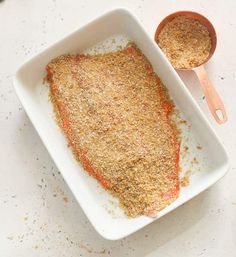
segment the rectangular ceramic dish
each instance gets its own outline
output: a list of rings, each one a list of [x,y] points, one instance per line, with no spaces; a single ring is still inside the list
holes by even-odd
[[[86,215],[97,231],[104,237],[111,240],[120,239],[127,236],[173,210],[198,194],[213,184],[225,174],[228,168],[228,158],[225,150],[196,103],[173,68],[152,38],[149,37],[135,17],[128,11],[124,9],[116,9],[104,15],[76,31],[36,56],[26,63],[18,70],[14,80],[15,89],[24,108],[57,166]],[[155,219],[143,216],[132,219],[126,217],[118,206],[116,200],[108,193],[100,187],[96,181],[86,173],[74,158],[63,134],[55,121],[51,103],[48,99],[48,87],[42,83],[46,74],[45,68],[51,59],[66,53],[75,53],[90,52],[94,50],[93,46],[103,44],[102,51],[110,51],[115,47],[113,37],[116,38],[116,44],[123,44],[128,39],[134,41],[151,63],[155,71],[168,89],[170,94],[183,117],[187,120],[189,125],[182,129],[183,142],[181,148],[181,164],[184,169],[192,169],[190,186],[182,189],[180,196],[176,201],[159,213]],[[185,158],[184,140],[188,141],[189,157]],[[201,144],[202,151],[196,150],[197,144]],[[193,162],[194,158],[198,161]]]

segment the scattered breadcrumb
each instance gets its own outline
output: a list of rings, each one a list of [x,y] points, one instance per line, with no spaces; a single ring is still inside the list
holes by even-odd
[[[194,157],[191,162],[192,166],[194,164],[198,164],[198,159],[197,161],[196,157]]]
[[[68,203],[68,198],[67,197],[63,197],[63,201],[66,203]]]
[[[186,171],[184,176],[181,178],[181,182],[180,182],[182,187],[184,187],[189,186],[190,182],[191,170],[187,170],[189,171]]]
[[[187,153],[189,149],[189,147],[188,146],[184,146],[183,150],[184,154],[188,154]]]
[[[183,16],[178,16],[174,18],[174,19],[167,23],[161,31],[158,37],[158,43],[161,48],[164,52],[174,67],[178,69],[186,69],[200,66],[201,64],[205,62],[209,55],[212,46],[211,39],[208,29],[202,24],[198,21],[194,19]]]
[[[179,123],[182,124],[187,124],[187,121],[185,120],[180,120]]]
[[[120,200],[120,205],[128,216],[134,217],[143,214],[150,215],[162,209],[175,200],[179,194],[179,133],[175,123],[171,119],[173,104],[169,99],[168,94],[160,80],[153,70],[151,65],[146,58],[134,44],[130,44],[120,51],[97,55],[63,55],[51,61],[47,67],[49,84],[50,84],[51,98],[59,125],[63,130],[76,157],[88,172],[92,175],[108,190]]]
[[[79,244],[79,246],[80,248],[85,250],[86,251],[91,254],[110,254],[111,252],[111,250],[105,248],[99,249],[101,250],[96,250],[92,248],[89,244],[81,241]]]

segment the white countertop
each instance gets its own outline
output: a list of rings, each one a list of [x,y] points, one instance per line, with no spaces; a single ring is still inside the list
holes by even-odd
[[[221,0],[178,0],[153,1],[117,0],[82,1],[70,0],[29,0],[6,0],[0,4],[0,143],[0,257],[24,257],[41,256],[46,257],[111,256],[116,257],[133,256],[137,257],[146,256],[181,256],[234,257],[236,252],[236,140],[236,32],[236,1],[232,0],[225,1]],[[125,239],[117,241],[107,241],[98,235],[88,221],[54,164],[25,113],[15,94],[12,83],[13,75],[20,64],[64,36],[108,10],[121,6],[129,8],[137,16],[152,37],[157,25],[165,15],[178,10],[191,10],[200,12],[209,18],[215,26],[218,36],[218,44],[216,53],[207,66],[210,77],[224,101],[228,114],[229,120],[226,125],[217,125],[211,117],[209,113],[197,80],[194,74],[190,72],[182,72],[180,75],[199,104],[204,111],[229,152],[231,164],[231,168],[225,177],[209,189],[173,212]]]

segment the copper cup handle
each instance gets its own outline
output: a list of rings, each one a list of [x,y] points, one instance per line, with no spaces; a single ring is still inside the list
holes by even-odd
[[[218,123],[221,124],[225,123],[227,120],[227,115],[225,110],[224,105],[218,94],[213,85],[209,79],[205,69],[203,65],[193,69],[195,72],[199,80],[205,96],[208,106],[213,116]]]

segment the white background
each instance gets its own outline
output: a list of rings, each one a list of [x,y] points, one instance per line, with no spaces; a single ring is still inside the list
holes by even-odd
[[[183,256],[232,257],[236,255],[236,109],[236,1],[232,0],[175,0],[116,0],[85,1],[75,0],[6,0],[0,4],[0,257],[25,257],[39,256],[48,257],[109,256],[118,257],[133,256],[137,257],[146,256]],[[210,121],[225,145],[230,155],[231,168],[226,176],[214,186],[178,209],[138,232],[120,241],[107,241],[99,236],[94,230],[78,205],[47,152],[21,106],[15,94],[12,83],[12,79],[17,68],[25,61],[66,35],[108,10],[121,6],[129,8],[138,18],[152,37],[158,24],[167,14],[179,10],[191,10],[200,12],[209,18],[213,23],[217,31],[218,39],[218,44],[216,52],[212,59],[206,67],[210,76],[225,104],[229,118],[228,124],[219,126],[215,123],[209,113],[195,75],[190,72],[181,72],[180,75]]]

